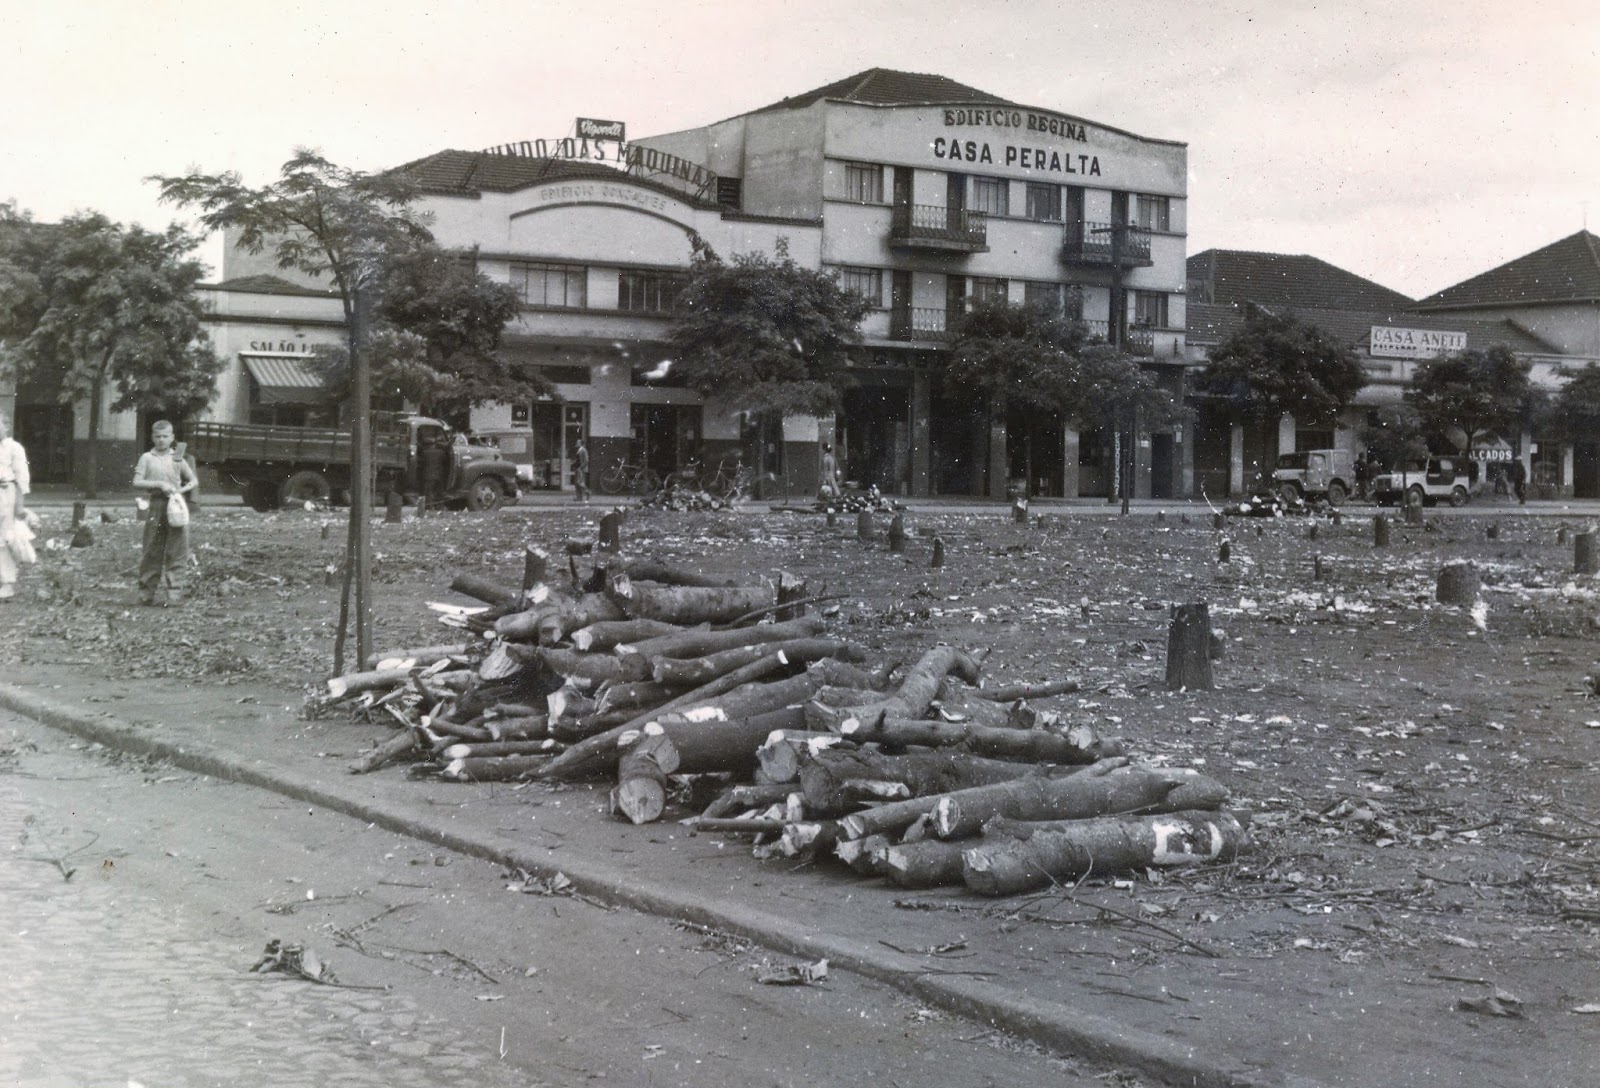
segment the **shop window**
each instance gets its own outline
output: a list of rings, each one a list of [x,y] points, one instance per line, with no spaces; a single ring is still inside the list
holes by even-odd
[[[874,308],[882,308],[883,287],[882,270],[872,268],[844,267],[839,270],[839,285],[846,291],[862,297]]]
[[[874,164],[862,164],[852,163],[845,166],[845,199],[858,202],[875,204],[883,202],[883,172],[881,166]]]
[[[619,272],[618,293],[618,309],[630,312],[655,313],[670,313],[684,285],[684,278],[676,274],[647,271],[625,270]]]
[[[973,177],[972,182],[972,195],[971,210],[995,216],[1004,216],[1008,214],[1008,197],[1009,183],[1004,179],[981,177]]]
[[[1138,326],[1157,328],[1168,328],[1168,306],[1169,298],[1167,294],[1158,292],[1134,291],[1134,323]]]
[[[1028,183],[1026,189],[1026,215],[1029,220],[1044,222],[1059,222],[1062,217],[1061,187],[1054,184]]]
[[[586,290],[587,270],[584,266],[547,263],[516,263],[511,266],[511,283],[525,305],[567,308],[584,308],[587,304]]]
[[[1170,199],[1164,196],[1136,195],[1134,224],[1147,230],[1170,231]]]

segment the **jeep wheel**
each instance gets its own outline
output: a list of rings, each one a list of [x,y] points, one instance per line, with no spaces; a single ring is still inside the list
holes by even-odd
[[[1405,501],[1407,505],[1412,505],[1423,506],[1428,504],[1428,500],[1424,488],[1420,485],[1413,485],[1407,489]]]
[[[1470,497],[1468,492],[1464,487],[1457,485],[1451,491],[1449,495],[1449,505],[1457,508],[1462,507],[1468,504]]]
[[[1331,482],[1328,488],[1327,495],[1327,500],[1330,505],[1335,507],[1343,504],[1348,496],[1348,493],[1344,485],[1338,482]]]
[[[471,511],[492,511],[500,505],[504,494],[497,480],[492,477],[484,476],[473,482],[467,493],[467,506]]]
[[[1302,501],[1302,494],[1298,484],[1291,482],[1285,482],[1278,488],[1278,495],[1284,504],[1292,506]]]

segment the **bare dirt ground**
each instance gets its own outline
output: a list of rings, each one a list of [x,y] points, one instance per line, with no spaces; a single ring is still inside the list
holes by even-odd
[[[1295,1071],[1328,1084],[1590,1084],[1600,1047],[1600,711],[1590,677],[1600,674],[1600,582],[1573,574],[1573,534],[1581,520],[1431,512],[1425,526],[1394,525],[1391,545],[1375,548],[1370,508],[1347,509],[1345,521],[1230,518],[1222,530],[1194,509],[1125,517],[1064,511],[1023,527],[995,514],[913,513],[905,556],[856,541],[854,519],[783,513],[632,515],[624,529],[627,551],[723,571],[805,574],[814,592],[843,593],[833,625],[888,659],[905,659],[938,641],[991,648],[990,682],[1079,677],[1083,691],[1047,704],[1126,739],[1138,759],[1202,769],[1225,783],[1252,820],[1253,851],[1235,865],[1101,882],[995,906],[948,894],[905,902],[1016,947],[1013,969],[1026,969],[1036,931],[1067,935],[1050,953],[1056,968],[1094,974],[1104,1013],[1159,1031],[1174,1018],[1202,1019],[1244,1066]],[[42,551],[19,603],[0,612],[0,674],[56,678],[83,691],[114,692],[120,680],[159,678],[223,714],[232,703],[312,692],[329,669],[337,596],[325,572],[343,556],[340,514],[212,508],[193,527],[198,565],[191,598],[171,611],[135,607],[136,523],[97,524],[94,548]],[[445,515],[375,527],[379,648],[443,641],[427,600],[450,600],[449,579],[462,571],[518,581],[523,545],[591,536],[598,509],[515,508],[488,515]],[[1164,684],[1169,604],[1202,599],[1225,640],[1214,692],[1168,692]],[[1472,559],[1483,581],[1482,606],[1472,611],[1435,603],[1436,575],[1452,559]],[[49,511],[43,535],[65,541],[65,511]],[[932,534],[944,539],[947,567],[927,568]]]

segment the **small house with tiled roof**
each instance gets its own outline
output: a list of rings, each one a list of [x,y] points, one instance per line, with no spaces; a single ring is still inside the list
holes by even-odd
[[[1413,307],[1420,314],[1510,321],[1558,347],[1563,353],[1600,358],[1600,236],[1584,230],[1419,300]]]

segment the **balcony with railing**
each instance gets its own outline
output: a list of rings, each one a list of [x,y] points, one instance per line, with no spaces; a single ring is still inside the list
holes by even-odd
[[[936,205],[918,205],[900,204],[894,206],[891,221],[889,245],[969,253],[987,251],[987,220],[984,213]]]
[[[897,307],[890,310],[890,339],[898,341],[943,343],[951,339],[951,323],[944,308],[918,307]]]
[[[1070,221],[1065,225],[1061,254],[1062,260],[1068,263],[1084,265],[1108,266],[1115,262],[1123,267],[1140,267],[1152,265],[1150,235],[1137,227],[1087,221]]]
[[[1123,339],[1122,350],[1130,355],[1148,357],[1153,357],[1155,353],[1155,347],[1154,328],[1147,326],[1130,326],[1126,331]]]

